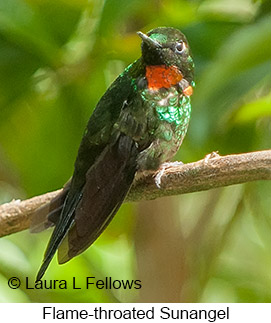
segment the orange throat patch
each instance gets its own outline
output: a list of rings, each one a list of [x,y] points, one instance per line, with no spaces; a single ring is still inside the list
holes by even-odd
[[[148,84],[148,89],[153,90],[158,90],[161,88],[170,88],[170,87],[175,85],[183,79],[183,76],[176,66],[156,65],[152,65],[150,66],[146,66],[146,76]]]

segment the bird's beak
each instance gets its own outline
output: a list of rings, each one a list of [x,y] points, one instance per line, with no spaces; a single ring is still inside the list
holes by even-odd
[[[162,48],[162,45],[145,34],[139,31],[139,32],[136,33],[141,37],[142,41],[151,47],[156,48]]]

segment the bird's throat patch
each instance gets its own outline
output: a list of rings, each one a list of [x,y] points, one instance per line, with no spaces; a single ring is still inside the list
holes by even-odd
[[[176,66],[156,65],[149,65],[151,66],[146,66],[146,76],[148,84],[148,89],[153,90],[153,91],[158,90],[161,88],[169,88],[174,85],[175,85],[182,80],[183,76],[182,74]]]

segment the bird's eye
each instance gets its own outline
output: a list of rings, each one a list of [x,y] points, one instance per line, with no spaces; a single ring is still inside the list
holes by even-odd
[[[178,42],[175,47],[175,49],[176,53],[181,54],[183,53],[186,47],[184,43],[185,42]]]

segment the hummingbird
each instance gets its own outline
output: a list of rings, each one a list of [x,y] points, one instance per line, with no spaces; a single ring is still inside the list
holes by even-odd
[[[56,198],[38,210],[32,220],[32,232],[39,232],[49,227],[55,226],[44,255],[44,259],[36,278],[37,281],[42,278],[57,250],[59,264],[65,263],[88,248],[101,234],[109,224],[123,202],[133,182],[135,175],[147,171],[156,171],[173,157],[179,148],[187,132],[191,111],[191,103],[190,98],[193,92],[194,85],[194,65],[189,46],[185,35],[177,29],[169,27],[158,27],[146,33],[137,32],[142,41],[141,50],[142,56],[131,64],[117,77],[98,102],[88,122],[80,145],[75,163],[73,176]],[[156,184],[160,185],[159,171]]]

